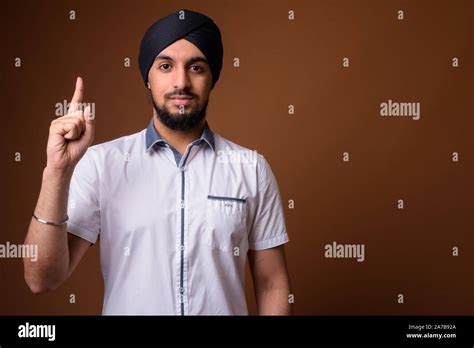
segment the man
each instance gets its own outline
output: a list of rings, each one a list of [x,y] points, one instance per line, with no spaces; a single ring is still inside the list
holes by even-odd
[[[254,153],[213,133],[204,118],[210,93],[218,79],[222,64],[223,51],[220,32],[216,24],[208,17],[194,11],[182,10],[158,20],[145,34],[140,47],[139,66],[154,105],[153,117],[147,128],[138,133],[90,147],[94,134],[94,120],[88,107],[82,111],[76,106],[83,101],[83,79],[78,78],[68,114],[52,121],[47,148],[47,164],[44,170],[41,190],[25,242],[38,245],[40,250],[37,263],[24,259],[26,282],[35,294],[55,289],[69,277],[89,247],[100,238],[101,264],[105,288],[103,314],[169,314],[176,315],[223,314],[248,315],[244,289],[245,262],[247,255],[253,278],[259,314],[291,314],[290,287],[283,246],[288,240],[281,201],[276,180],[268,164],[261,155],[249,156]]]

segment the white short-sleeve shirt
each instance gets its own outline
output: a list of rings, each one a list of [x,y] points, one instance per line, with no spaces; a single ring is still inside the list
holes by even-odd
[[[244,288],[245,265],[248,249],[259,250],[275,247],[288,241],[282,204],[277,183],[270,167],[263,157],[212,132],[207,124],[200,139],[189,144],[183,156],[159,136],[151,120],[147,129],[112,141],[90,147],[76,166],[70,185],[68,207],[68,231],[94,244],[100,237],[100,256],[105,292],[102,314],[185,315],[215,314],[242,315],[248,314]]]

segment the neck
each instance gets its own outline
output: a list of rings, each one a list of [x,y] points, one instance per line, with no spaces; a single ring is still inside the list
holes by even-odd
[[[178,131],[170,129],[163,124],[159,119],[155,111],[152,119],[156,130],[164,140],[175,148],[183,156],[188,145],[194,141],[194,140],[199,139],[204,129],[206,120],[204,118],[195,128],[185,131]]]

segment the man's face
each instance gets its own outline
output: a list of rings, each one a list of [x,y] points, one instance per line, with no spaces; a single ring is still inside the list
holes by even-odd
[[[212,76],[210,68],[204,55],[196,46],[185,39],[181,39],[164,49],[157,57],[148,74],[149,81],[148,85],[151,90],[151,95],[154,106],[160,120],[169,128],[176,130],[188,130],[193,128],[204,118],[212,83]]]

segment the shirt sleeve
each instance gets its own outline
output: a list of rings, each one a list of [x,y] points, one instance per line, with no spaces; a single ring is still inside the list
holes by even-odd
[[[258,180],[259,184],[256,200],[256,205],[254,219],[249,234],[249,250],[261,250],[271,248],[285,243],[289,241],[285,223],[284,212],[277,182],[275,177],[267,161],[262,156],[260,163],[262,167]]]
[[[77,164],[72,176],[69,190],[68,211],[69,220],[67,224],[67,228],[68,232],[88,241],[95,245],[100,231],[100,184],[98,172],[93,155],[95,151],[89,148]]]

